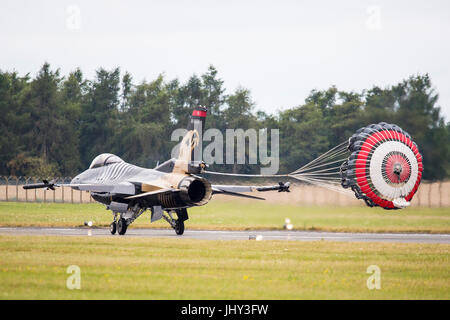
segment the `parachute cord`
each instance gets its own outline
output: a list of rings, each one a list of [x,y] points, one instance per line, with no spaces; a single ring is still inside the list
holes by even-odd
[[[283,177],[288,177],[289,175],[290,174],[271,175],[250,174],[244,174],[226,173],[222,173],[210,171],[206,171],[206,169],[203,173],[215,175],[229,176],[244,177],[255,177],[264,178]]]
[[[339,178],[330,178],[324,179],[321,177],[300,176],[299,176],[294,176],[292,177],[298,180],[302,180],[302,179],[307,180],[318,181],[316,182],[335,184],[339,184],[340,186],[341,179]]]
[[[329,168],[318,170],[314,171],[314,173],[325,172],[333,170],[340,169],[341,165]],[[289,175],[298,174],[296,173],[289,173],[291,174]],[[310,172],[305,171],[304,173],[310,173]],[[302,173],[298,173],[299,174],[304,174]]]
[[[295,172],[305,169],[311,166],[324,161],[333,157],[338,154],[347,152],[347,142],[343,142],[341,143],[335,147],[329,150],[320,156],[313,160],[308,163],[302,167],[296,170]]]
[[[321,187],[334,191],[351,196],[353,193],[349,190],[343,189],[336,184],[325,183],[321,183],[323,182],[312,179],[303,177],[293,177],[300,181],[307,182],[307,183]]]
[[[312,167],[302,170],[297,170],[293,172],[289,173],[292,175],[293,174],[302,174],[304,172],[314,169],[321,167],[322,167],[337,163],[341,163],[348,159],[346,158],[342,159],[341,159],[329,162]]]
[[[320,161],[310,165],[308,167],[304,167],[296,170],[291,173],[298,173],[306,171],[320,167],[325,166],[332,163],[332,161],[339,161],[336,159],[342,158],[342,157],[346,159],[348,158],[348,153],[347,151],[343,151],[343,152],[338,153],[328,158],[325,158]]]
[[[329,150],[323,154],[306,164],[302,167],[296,170],[297,171],[301,170],[319,162],[325,161],[324,160],[325,158],[329,158],[332,154],[342,152],[343,146],[340,146],[343,144],[341,144]]]

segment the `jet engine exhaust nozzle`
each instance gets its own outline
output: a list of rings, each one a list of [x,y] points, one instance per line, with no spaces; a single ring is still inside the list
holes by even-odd
[[[180,195],[181,200],[187,204],[190,205],[200,206],[208,203],[212,195],[212,188],[210,182],[206,179],[194,177],[187,177],[180,181],[178,188],[181,190]]]

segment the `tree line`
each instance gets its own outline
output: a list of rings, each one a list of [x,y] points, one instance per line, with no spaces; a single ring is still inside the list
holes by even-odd
[[[133,82],[132,75],[117,68],[112,70],[97,69],[94,79],[86,79],[79,68],[64,77],[46,62],[35,77],[8,71],[0,71],[0,175],[9,175],[43,177],[60,176],[72,176],[87,167],[95,156],[104,152],[116,153],[126,161],[145,167],[154,167],[157,163],[170,158],[171,150],[177,142],[170,141],[172,130],[186,127],[190,113],[197,104],[208,107],[207,128],[216,128],[224,132],[228,128],[280,129],[280,173],[286,173],[294,170],[350,137],[359,127],[383,121],[396,124],[408,131],[419,146],[424,159],[424,178],[430,180],[444,179],[450,177],[450,122],[446,123],[437,104],[438,98],[428,74],[413,75],[397,84],[382,88],[377,86],[358,92],[344,92],[333,86],[325,90],[312,90],[303,103],[273,114],[258,111],[248,89],[240,87],[230,94],[226,94],[224,83],[213,66],[199,76],[194,74],[183,84],[177,79],[167,80],[162,74],[152,81]],[[246,173],[258,172],[259,165],[240,164],[236,165],[212,165],[213,170]]]

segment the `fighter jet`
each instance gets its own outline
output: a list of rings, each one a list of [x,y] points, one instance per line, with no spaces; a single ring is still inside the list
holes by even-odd
[[[147,210],[151,210],[151,222],[162,219],[166,220],[175,231],[177,235],[182,235],[184,231],[184,223],[188,218],[187,208],[208,204],[213,194],[221,194],[265,200],[259,197],[241,193],[246,192],[277,190],[279,192],[289,192],[289,183],[281,182],[277,185],[265,186],[215,185],[199,175],[204,171],[206,164],[195,155],[201,154],[200,140],[203,133],[204,124],[207,113],[206,108],[200,106],[195,108],[190,118],[187,133],[183,138],[180,144],[179,154],[177,158],[173,158],[152,169],[143,168],[127,163],[117,156],[109,153],[100,154],[93,160],[88,169],[78,175],[68,184],[61,184],[45,180],[41,183],[24,185],[24,189],[46,188],[54,190],[55,187],[70,187],[76,190],[88,191],[94,200],[105,205],[107,209],[112,211],[113,220],[110,226],[111,234],[125,235],[128,226],[132,223]]]

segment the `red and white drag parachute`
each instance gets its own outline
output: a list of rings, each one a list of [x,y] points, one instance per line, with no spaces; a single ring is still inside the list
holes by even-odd
[[[361,128],[349,139],[348,148],[350,156],[342,165],[340,170],[343,188],[351,188],[359,199],[363,199],[368,206],[378,206],[388,209],[397,209],[409,206],[410,202],[417,190],[421,180],[423,170],[422,157],[416,144],[408,133],[396,125],[383,122]]]

